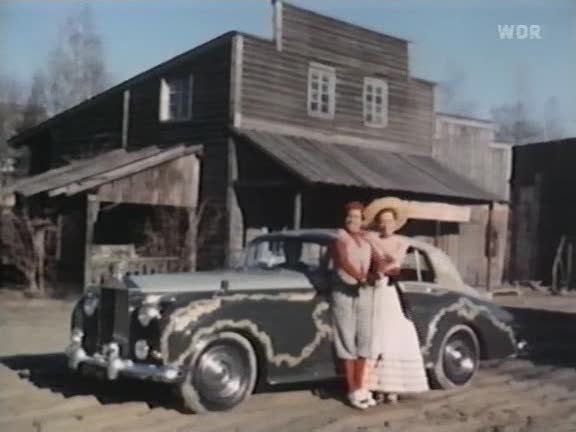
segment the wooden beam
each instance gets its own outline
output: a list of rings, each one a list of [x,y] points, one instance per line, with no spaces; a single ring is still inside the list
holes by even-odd
[[[491,279],[492,275],[492,264],[493,258],[492,249],[493,235],[492,237],[493,223],[493,218],[494,204],[490,202],[488,212],[488,217],[486,235],[487,264],[486,275],[486,287],[489,292],[492,287],[492,283]]]
[[[471,219],[471,209],[467,206],[460,206],[436,202],[407,201],[407,211],[409,219],[430,220],[443,222],[468,223]]]
[[[91,269],[92,262],[91,261],[91,256],[94,232],[94,226],[98,217],[100,203],[95,195],[88,194],[86,202],[86,215],[85,220],[86,224],[85,237],[85,246],[84,269],[84,284],[83,289],[85,290],[90,287],[92,274]]]
[[[239,176],[237,148],[237,142],[232,138],[228,138],[227,165],[228,174],[227,179],[227,189],[226,202],[228,218],[227,223],[227,228],[228,232],[227,239],[228,243],[226,256],[228,267],[234,267],[239,264],[240,259],[244,245],[244,223],[242,211],[239,203],[235,185]]]
[[[122,148],[128,148],[128,132],[129,128],[130,106],[130,98],[131,94],[129,89],[125,89],[123,93],[123,101],[122,124],[122,134],[121,136]]]
[[[293,188],[294,184],[289,183],[282,181],[247,181],[236,181],[234,186],[241,188],[289,188],[287,187]]]
[[[294,198],[294,211],[293,228],[298,230],[301,226],[302,216],[302,196],[301,192],[296,192]]]
[[[232,45],[231,75],[230,86],[230,121],[235,127],[240,128],[242,124],[241,102],[242,90],[243,60],[243,55],[244,37],[241,35],[236,35],[233,40]]]
[[[273,16],[274,24],[273,22],[274,32],[274,38],[277,51],[282,51],[282,47],[283,31],[282,29],[283,25],[283,5],[281,0],[273,0]]]

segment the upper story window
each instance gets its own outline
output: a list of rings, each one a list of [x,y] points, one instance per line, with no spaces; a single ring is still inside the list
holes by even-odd
[[[386,127],[388,123],[388,84],[385,80],[366,77],[364,79],[363,102],[363,108],[364,124],[373,127]]]
[[[161,79],[160,102],[160,121],[186,121],[192,119],[193,75],[181,76],[183,77],[165,78]]]
[[[308,83],[308,115],[324,118],[333,118],[335,110],[335,85],[336,77],[335,68],[317,63],[311,63],[309,68]]]

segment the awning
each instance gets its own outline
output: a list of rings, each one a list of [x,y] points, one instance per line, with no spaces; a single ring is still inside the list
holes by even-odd
[[[304,181],[312,183],[347,186],[376,189],[386,191],[417,193],[487,202],[494,201],[503,201],[503,199],[482,189],[471,181],[456,173],[430,156],[403,154],[385,150],[348,145],[336,144],[304,138],[251,130],[240,129],[236,131],[238,135],[248,140]]]
[[[201,146],[193,146],[179,145],[168,148],[151,147],[131,152],[121,149],[114,150],[92,158],[76,161],[64,166],[50,170],[40,174],[22,179],[1,192],[2,202],[6,205],[13,203],[13,196],[17,194],[27,197],[46,192],[50,196],[66,195],[68,196],[93,189],[107,183],[142,171],[201,150]]]

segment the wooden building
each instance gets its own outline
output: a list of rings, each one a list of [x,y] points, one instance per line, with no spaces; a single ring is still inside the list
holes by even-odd
[[[274,28],[272,40],[237,32],[227,33],[132,78],[14,138],[13,143],[31,148],[30,175],[43,175],[120,151],[128,158],[133,154],[155,148],[159,151],[202,146],[197,184],[193,175],[180,175],[153,188],[153,183],[125,182],[124,186],[109,186],[72,174],[66,195],[78,199],[78,210],[90,214],[91,200],[112,203],[124,202],[118,197],[138,195],[141,202],[158,204],[158,198],[179,183],[188,195],[197,190],[197,201],[185,201],[185,206],[198,207],[201,203],[221,218],[205,217],[198,230],[206,236],[198,251],[197,268],[210,268],[235,263],[254,230],[294,227],[334,227],[341,223],[341,209],[346,200],[367,200],[385,195],[395,195],[410,200],[414,219],[407,228],[407,233],[438,239],[438,221],[456,225],[470,223],[470,206],[506,199],[497,190],[491,191],[454,170],[451,163],[435,158],[434,133],[436,120],[433,83],[413,77],[409,71],[408,42],[274,0],[273,4]],[[93,221],[102,222],[95,216],[85,220],[80,241],[74,247],[89,248]],[[55,192],[50,188],[26,197],[53,200]],[[474,246],[482,248],[486,237],[482,234]],[[117,190],[132,185],[129,194]],[[485,271],[486,260],[476,264]],[[216,230],[206,228],[216,220]],[[16,195],[27,195],[16,187]],[[137,173],[127,165],[130,176]],[[118,241],[108,235],[106,242]]]
[[[501,199],[488,204],[479,204],[471,205],[471,222],[457,227],[442,226],[440,246],[451,255],[464,278],[473,285],[485,285],[488,272],[484,265],[490,267],[490,286],[495,286],[501,283],[504,276],[507,263],[507,257],[510,187],[510,181],[512,170],[512,145],[495,141],[495,125],[489,121],[458,115],[439,113],[436,120],[433,155],[436,159],[449,165],[452,169]],[[479,240],[488,235],[491,246],[478,247]]]
[[[574,261],[574,254],[576,243],[576,199],[572,187],[576,185],[576,138],[529,144],[514,147],[512,186],[512,204],[514,209],[511,226],[512,235],[510,245],[511,253],[510,270],[511,278],[515,280],[530,280],[541,281],[547,285],[553,285],[557,288],[576,288],[576,268]]]

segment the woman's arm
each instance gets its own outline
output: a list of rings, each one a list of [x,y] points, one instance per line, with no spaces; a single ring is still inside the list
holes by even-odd
[[[336,267],[342,269],[346,273],[358,281],[358,283],[362,284],[366,282],[366,277],[352,265],[348,258],[348,253],[345,241],[341,239],[337,239],[333,244],[333,254],[334,260]]]

